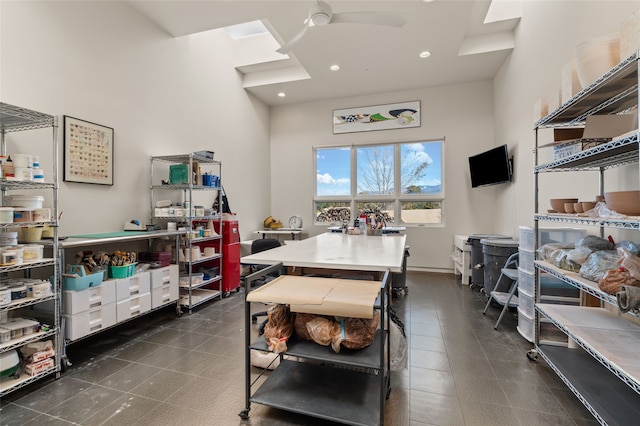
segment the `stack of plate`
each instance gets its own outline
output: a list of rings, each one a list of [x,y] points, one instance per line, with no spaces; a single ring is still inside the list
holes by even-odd
[[[575,49],[576,63],[576,68],[579,81],[583,88],[588,86],[620,62],[620,38],[619,33],[616,33],[588,40],[577,45]]]

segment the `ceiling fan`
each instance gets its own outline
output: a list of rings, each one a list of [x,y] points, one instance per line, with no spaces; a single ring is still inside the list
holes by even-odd
[[[308,29],[315,26],[321,27],[329,24],[340,23],[352,23],[378,25],[400,28],[407,22],[406,17],[400,14],[370,11],[350,12],[333,13],[330,5],[326,2],[322,0],[316,0],[314,4],[310,8],[308,16],[304,23],[303,29],[276,51],[283,54],[290,51],[294,45],[302,39]]]

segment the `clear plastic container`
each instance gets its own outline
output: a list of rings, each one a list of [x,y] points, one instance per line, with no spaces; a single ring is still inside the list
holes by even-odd
[[[33,209],[31,208],[17,207],[14,210],[13,217],[13,221],[17,223],[28,222],[32,222],[33,220]]]

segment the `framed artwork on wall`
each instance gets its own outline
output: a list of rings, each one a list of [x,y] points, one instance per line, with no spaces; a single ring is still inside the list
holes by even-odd
[[[367,131],[395,129],[415,127],[420,127],[420,101],[412,101],[408,102],[333,110],[333,134]]]
[[[107,185],[113,185],[114,129],[109,127],[64,115],[64,154],[63,158],[64,168],[63,178],[65,182],[74,182]]]

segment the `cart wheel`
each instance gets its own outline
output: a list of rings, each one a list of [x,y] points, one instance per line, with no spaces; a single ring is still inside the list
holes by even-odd
[[[538,357],[538,354],[536,350],[534,349],[532,349],[527,352],[527,356],[530,360],[537,361]]]
[[[71,362],[65,354],[64,356],[61,363],[61,371],[64,372],[70,367],[72,366],[72,364]]]
[[[238,414],[240,416],[242,420],[248,420],[249,418],[249,409],[246,409],[242,411]]]
[[[230,293],[231,292],[224,292],[222,296],[224,298],[225,298],[229,297]]]
[[[240,286],[235,288],[235,292],[238,293],[240,291],[241,287]]]

